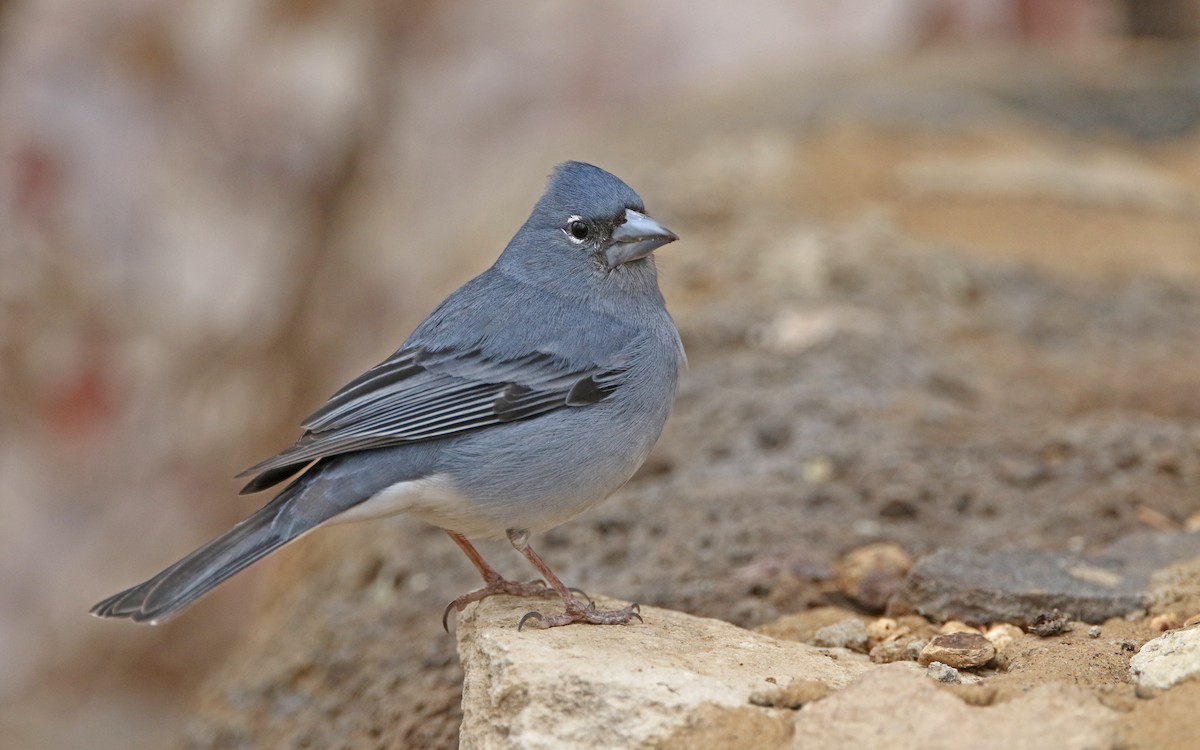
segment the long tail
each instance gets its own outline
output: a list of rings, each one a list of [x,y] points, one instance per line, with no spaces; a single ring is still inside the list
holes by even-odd
[[[136,623],[161,624],[238,572],[313,528],[316,524],[287,523],[291,514],[285,513],[291,501],[308,486],[303,475],[265,506],[221,536],[203,546],[148,580],[100,602],[89,611],[95,616],[105,618],[129,618]]]

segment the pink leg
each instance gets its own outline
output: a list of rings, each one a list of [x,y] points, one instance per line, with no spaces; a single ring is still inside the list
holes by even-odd
[[[463,551],[479,571],[485,582],[484,587],[459,597],[450,603],[446,608],[443,615],[443,627],[448,631],[448,615],[452,609],[460,612],[469,604],[497,594],[506,594],[518,596],[553,596],[555,591],[547,587],[546,581],[540,580],[525,582],[517,582],[509,581],[487,563],[469,541],[462,535],[448,530],[447,533]]]
[[[593,604],[584,605],[575,595],[572,589],[568,589],[533,549],[528,545],[528,532],[524,530],[508,530],[507,535],[514,548],[529,560],[543,576],[545,581],[564,600],[565,612],[560,615],[544,616],[540,612],[532,611],[523,616],[518,625],[518,630],[531,621],[536,622],[536,626],[542,629],[561,626],[577,622],[583,622],[593,624],[625,624],[635,617],[641,621],[639,605],[633,604],[623,609],[606,611],[596,610]]]

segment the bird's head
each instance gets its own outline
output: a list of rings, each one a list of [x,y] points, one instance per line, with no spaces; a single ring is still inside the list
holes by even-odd
[[[587,163],[572,161],[557,166],[545,191],[529,218],[504,255],[519,254],[522,262],[547,263],[557,267],[563,262],[577,267],[583,265],[606,274],[629,264],[642,265],[655,249],[678,239],[675,234],[648,216],[641,199],[628,185],[610,173]]]

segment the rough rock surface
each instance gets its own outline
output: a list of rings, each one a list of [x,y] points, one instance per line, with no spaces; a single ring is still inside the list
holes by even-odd
[[[904,663],[883,666],[865,675],[847,689],[802,709],[797,715],[792,748],[822,748],[826,749],[879,747],[879,739],[885,737],[889,750],[960,750],[965,747],[980,750],[1020,748],[1056,748],[1099,750],[1116,747],[1111,727],[1117,715],[1082,689],[1048,683],[1008,702],[986,707],[974,707],[938,687],[914,665]]]
[[[918,662],[923,665],[939,662],[957,669],[969,669],[982,666],[988,663],[996,654],[995,646],[980,633],[957,632],[937,635],[923,648]]]
[[[1130,675],[1142,686],[1162,689],[1169,688],[1184,680],[1200,674],[1200,624],[1183,629],[1168,632],[1146,643],[1130,661]]]
[[[757,741],[786,739],[791,733],[791,715],[754,706],[751,698],[772,687],[792,684],[792,680],[818,681],[833,689],[844,687],[870,666],[866,657],[777,640],[723,622],[650,607],[643,609],[644,622],[621,627],[579,627],[517,631],[514,624],[528,608],[528,602],[497,596],[467,610],[458,620],[459,653],[464,666],[463,719],[460,741],[463,749],[639,747],[662,743],[682,732],[695,737],[745,733]]]
[[[513,625],[528,603],[497,597],[467,611],[459,620],[459,648],[465,675],[461,746],[469,750],[495,750],[511,748],[678,747],[833,748],[865,747],[884,735],[892,748],[984,748],[1045,747],[1100,749],[1113,746],[1113,713],[1085,690],[1047,683],[998,706],[975,707],[936,687],[924,671],[911,664],[873,667],[861,656],[777,640],[718,621],[647,607],[646,622],[624,627],[580,627],[518,632]]]
[[[1150,606],[1153,602],[1151,580],[1158,570],[1175,561],[1194,557],[1200,546],[1199,534],[1141,534],[1114,543],[1104,554],[1089,556],[1025,549],[984,552],[968,549],[941,550],[918,561],[911,571],[900,596],[905,605],[926,616],[939,620],[958,619],[974,623],[1008,622],[1032,625],[1039,617],[1057,611],[1092,624]]]

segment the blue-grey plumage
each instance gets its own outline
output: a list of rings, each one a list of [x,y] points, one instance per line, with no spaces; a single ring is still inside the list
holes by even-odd
[[[633,608],[607,613],[585,610],[527,545],[526,534],[554,527],[610,496],[633,475],[657,440],[673,402],[684,351],[660,293],[651,252],[677,238],[647,215],[638,194],[614,176],[587,163],[569,162],[558,167],[532,213],[493,266],[446,298],[392,356],[347,385],[303,423],[304,431],[294,446],[244,472],[252,477],[243,492],[259,491],[300,474],[261,511],[153,578],[96,605],[92,614],[161,623],[238,571],[286,543],[324,524],[407,513],[447,530],[484,575],[486,587],[451,603],[459,607],[493,593],[537,593],[537,587],[505,581],[478,556],[465,537],[508,536],[565,600],[568,614],[540,620],[549,626],[573,621],[624,622],[637,614]]]

